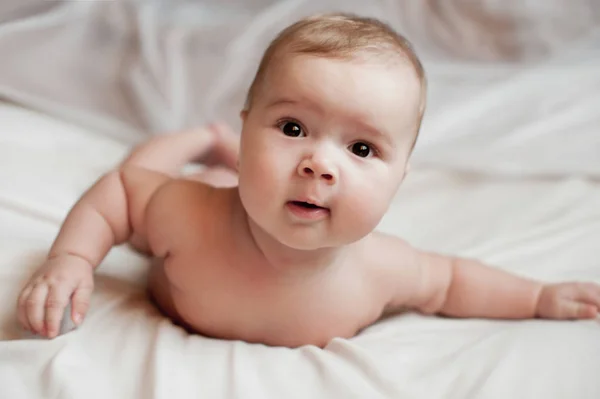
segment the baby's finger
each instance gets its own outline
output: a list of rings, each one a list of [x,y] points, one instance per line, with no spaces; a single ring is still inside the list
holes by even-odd
[[[46,333],[49,338],[54,338],[58,333],[65,309],[68,303],[70,292],[65,286],[51,285],[45,303],[45,329]]]
[[[580,302],[568,301],[561,304],[562,312],[564,316],[560,318],[573,319],[588,319],[593,318],[597,316],[598,309],[596,306]]]
[[[31,328],[31,331],[37,334],[44,334],[44,310],[45,300],[48,292],[48,288],[46,284],[36,284],[33,288],[31,293],[27,299],[25,304],[27,317]]]
[[[25,330],[31,331],[31,327],[28,320],[27,315],[27,311],[26,306],[27,300],[32,290],[32,286],[28,284],[22,291],[18,298],[17,305],[17,317],[19,322]]]
[[[87,287],[79,287],[74,293],[72,297],[72,303],[71,318],[73,322],[76,326],[80,325],[89,307],[93,287]]]
[[[209,126],[217,135],[219,138],[215,147],[214,158],[212,161],[237,171],[237,166],[240,140],[239,135],[234,132],[226,123],[214,123]]]
[[[581,283],[583,284],[578,284],[578,288],[576,298],[579,301],[584,302],[588,304],[594,305],[600,309],[600,286],[592,283]]]

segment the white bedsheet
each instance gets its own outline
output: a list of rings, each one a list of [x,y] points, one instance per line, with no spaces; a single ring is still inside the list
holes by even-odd
[[[0,398],[160,398],[183,397],[220,398],[508,398],[512,397],[600,399],[600,322],[454,320],[408,314],[381,321],[350,340],[335,339],[323,350],[308,346],[294,350],[190,336],[160,315],[144,296],[143,286],[148,260],[123,247],[113,250],[99,269],[91,309],[81,328],[51,341],[31,338],[18,329],[13,309],[21,285],[42,260],[70,206],[97,177],[121,159],[131,145],[150,133],[203,122],[216,115],[236,123],[233,117],[251,67],[241,70],[236,60],[259,57],[256,50],[276,27],[288,23],[301,9],[303,14],[343,4],[335,1],[258,1],[246,2],[202,3],[204,15],[193,5],[161,12],[142,1],[126,7],[117,2],[72,2],[70,10],[43,1],[50,13],[22,14],[23,18],[0,26],[0,54],[8,55],[0,65],[0,95],[22,106],[0,104]],[[443,46],[430,38],[433,26],[461,26],[465,2],[419,2],[374,2],[363,12],[389,16],[408,31],[425,54],[431,75],[432,100],[415,158],[415,165],[379,229],[400,235],[419,247],[478,258],[512,272],[549,281],[579,279],[600,282],[598,247],[600,240],[600,87],[600,53],[593,2],[569,2],[569,8],[561,9],[559,1],[536,2],[536,7],[487,0],[487,7],[505,16],[517,7],[525,17],[515,29],[528,52],[515,51],[513,34],[491,35],[490,65],[446,56],[452,50],[481,55],[476,44],[463,40],[459,46]],[[132,63],[123,62],[119,38],[127,37],[132,26],[139,28],[146,52],[131,54]],[[65,54],[34,70],[35,62],[43,59],[49,44]],[[443,9],[456,19],[436,24],[426,18]],[[362,11],[360,2],[343,2],[345,10]],[[229,50],[219,54],[209,46],[212,40]],[[207,54],[214,54],[205,65],[198,61]],[[186,60],[199,68],[185,70]],[[229,31],[233,21],[239,22],[238,30]],[[213,37],[198,36],[198,32],[213,32]],[[205,15],[201,25],[193,16]],[[230,67],[218,72],[223,61]],[[518,64],[505,62],[513,56]]]

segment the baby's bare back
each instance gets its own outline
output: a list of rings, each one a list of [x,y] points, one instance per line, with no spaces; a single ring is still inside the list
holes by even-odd
[[[153,266],[149,282],[150,291],[158,306],[176,322],[195,332],[213,337],[293,347],[308,344],[325,346],[333,337],[353,337],[360,329],[373,322],[381,315],[383,304],[378,298],[375,285],[371,283],[364,267],[357,263],[362,256],[351,256],[352,264],[348,262],[318,272],[286,274],[275,272],[263,260],[244,227],[243,212],[232,210],[236,189],[230,190],[214,190],[203,207],[212,211],[199,219],[193,216],[181,218],[191,221],[176,232],[179,238],[168,252],[168,257]],[[207,198],[185,200],[189,207],[177,206],[177,212],[183,215],[194,215],[198,209],[198,204]],[[154,225],[170,225],[170,219]],[[195,195],[191,189],[188,195]]]

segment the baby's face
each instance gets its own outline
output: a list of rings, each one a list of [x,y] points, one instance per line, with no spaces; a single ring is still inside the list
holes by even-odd
[[[249,111],[243,114],[244,122],[241,141],[239,176],[240,197],[249,216],[258,226],[285,245],[305,250],[348,244],[365,236],[375,228],[386,211],[404,176],[412,142],[415,136],[418,117],[420,86],[414,71],[408,63],[391,65],[297,55],[273,64]]]

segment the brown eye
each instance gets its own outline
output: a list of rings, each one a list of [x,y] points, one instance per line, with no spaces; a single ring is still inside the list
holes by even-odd
[[[286,123],[282,124],[280,128],[283,133],[287,136],[292,137],[298,137],[303,136],[305,135],[300,125],[294,122],[284,122]]]
[[[357,142],[352,145],[350,149],[352,153],[358,156],[363,158],[368,157],[371,153],[372,152],[371,148],[368,144],[361,142]]]

